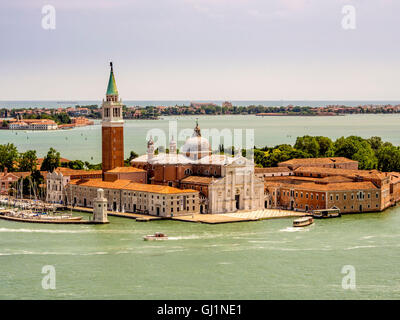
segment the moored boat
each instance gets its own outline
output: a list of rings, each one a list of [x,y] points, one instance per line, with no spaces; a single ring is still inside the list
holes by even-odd
[[[45,213],[39,213],[28,210],[14,211],[16,210],[4,210],[0,213],[3,217],[14,218],[22,221],[31,222],[29,221],[35,222],[44,221],[42,222],[73,221],[79,221],[83,218],[80,216],[74,216],[67,214],[53,215],[49,215]]]
[[[304,227],[310,225],[314,223],[314,219],[311,217],[301,217],[303,218],[295,219],[293,222],[293,227]]]
[[[146,241],[157,240],[166,240],[168,239],[167,235],[164,234],[160,232],[158,232],[153,235],[148,235],[144,236],[144,240]]]
[[[316,210],[312,211],[312,214],[313,218],[321,219],[330,218],[334,218],[341,217],[340,209],[324,209],[320,210]]]

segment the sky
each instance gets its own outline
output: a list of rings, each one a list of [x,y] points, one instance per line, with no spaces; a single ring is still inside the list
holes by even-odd
[[[0,5],[0,100],[99,100],[104,97],[109,71],[109,60],[113,61],[118,89],[122,100],[399,100],[400,48],[398,19],[400,12],[400,1],[395,0],[131,0],[1,0]],[[55,29],[43,29],[43,5],[52,5],[55,9]],[[342,10],[347,4],[355,8],[355,29],[344,29],[341,24],[344,17]]]

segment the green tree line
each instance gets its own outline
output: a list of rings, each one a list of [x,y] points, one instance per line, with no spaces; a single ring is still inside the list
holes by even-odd
[[[341,137],[334,141],[329,138],[321,136],[311,136],[307,135],[302,137],[297,137],[295,145],[283,144],[272,147],[255,148],[254,153],[255,163],[261,167],[271,167],[276,166],[280,162],[296,158],[338,157],[345,157],[359,162],[359,168],[367,170],[373,169],[377,169],[384,172],[396,171],[400,171],[400,148],[389,142],[385,142],[379,137],[373,137],[366,139],[357,136]]]

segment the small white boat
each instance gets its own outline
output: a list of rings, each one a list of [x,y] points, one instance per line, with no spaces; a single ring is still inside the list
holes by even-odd
[[[144,240],[146,241],[159,240],[167,240],[168,238],[168,236],[160,232],[158,232],[153,235],[148,235],[144,236]]]
[[[295,219],[293,222],[293,227],[304,227],[310,225],[314,223],[314,219],[311,217],[301,217],[303,218]]]

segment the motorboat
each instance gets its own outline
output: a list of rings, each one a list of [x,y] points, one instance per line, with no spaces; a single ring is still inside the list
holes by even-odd
[[[308,226],[314,223],[314,221],[313,217],[301,217],[303,218],[295,219],[293,222],[293,227],[303,227]]]
[[[144,240],[146,241],[159,240],[167,240],[168,238],[168,236],[163,233],[159,232],[158,232],[153,235],[148,235],[144,236]]]

